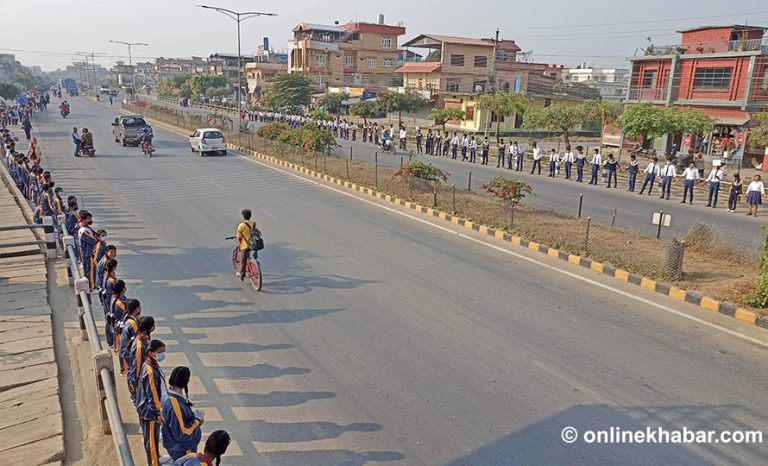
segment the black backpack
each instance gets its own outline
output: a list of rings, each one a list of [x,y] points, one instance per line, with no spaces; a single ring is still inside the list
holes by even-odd
[[[250,230],[250,234],[248,238],[248,245],[251,250],[259,251],[264,249],[264,242],[260,230],[251,226],[250,224],[246,223]]]

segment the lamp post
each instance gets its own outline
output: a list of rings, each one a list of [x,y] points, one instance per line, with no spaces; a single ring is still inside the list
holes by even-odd
[[[134,100],[136,92],[135,89],[135,83],[134,70],[132,65],[132,61],[131,50],[132,46],[147,46],[150,44],[136,42],[132,43],[121,41],[110,40],[109,42],[114,43],[126,45],[128,47],[128,51],[129,65],[131,69],[131,84],[132,94],[131,99]]]
[[[247,19],[260,16],[278,16],[274,13],[252,12],[237,12],[223,8],[204,5],[197,5],[197,7],[216,11],[225,15],[236,21],[237,25],[237,52],[238,56],[237,60],[238,66],[237,95],[238,123],[239,125],[242,112],[242,106],[241,102],[242,98],[242,92],[241,87],[242,81],[241,72],[242,68],[241,61],[241,48],[240,25],[241,22]]]

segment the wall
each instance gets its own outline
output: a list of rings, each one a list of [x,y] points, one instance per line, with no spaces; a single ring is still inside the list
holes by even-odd
[[[734,101],[743,101],[746,93],[746,86],[748,78],[749,57],[687,59],[682,55],[679,67],[679,88],[676,99],[689,100],[711,100]],[[693,89],[695,70],[703,67],[733,67],[730,89]]]

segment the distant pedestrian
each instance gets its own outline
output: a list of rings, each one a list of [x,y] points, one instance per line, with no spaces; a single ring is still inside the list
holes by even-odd
[[[555,177],[556,170],[557,168],[557,164],[559,161],[559,156],[554,148],[550,150],[549,161],[549,172],[548,177]]]
[[[757,215],[758,206],[762,204],[762,196],[764,193],[764,186],[760,175],[755,175],[752,182],[749,185],[746,191],[746,200],[749,210],[747,214],[755,216]]]
[[[606,187],[609,188],[611,187],[611,181],[613,178],[613,187],[616,188],[617,186],[617,171],[618,165],[612,153],[609,153],[608,158],[606,162],[606,165],[608,173],[608,183]]]
[[[639,171],[639,166],[636,155],[632,154],[630,157],[630,163],[628,168],[629,176],[628,182],[629,184],[627,191],[631,192],[635,192],[635,187],[637,175]]]
[[[695,165],[699,174],[699,178],[703,178],[704,177],[705,167],[705,161],[704,157],[702,153],[700,153],[695,156]]]
[[[577,182],[583,182],[584,168],[586,161],[586,156],[583,151],[583,146],[577,146],[576,148],[577,152],[576,156],[577,176]]]
[[[601,164],[602,166],[602,157],[600,153],[598,148],[596,148],[592,157],[590,160],[591,168],[591,178],[589,184],[598,185],[598,180]]]
[[[743,190],[743,184],[739,174],[735,174],[732,179],[731,186],[729,189],[728,210],[732,213],[734,213],[738,202],[742,194]]]
[[[706,207],[716,208],[719,192],[720,184],[724,176],[724,172],[722,167],[713,166],[712,170],[705,180],[710,183],[709,192],[708,202]]]
[[[451,159],[457,159],[458,145],[459,147],[460,141],[460,140],[456,132],[453,133],[453,137],[451,140]]]
[[[482,165],[487,165],[490,145],[488,138],[485,138],[482,144]]]
[[[650,196],[656,179],[660,173],[660,169],[658,165],[658,158],[654,157],[644,170],[644,181],[639,194],[642,195],[647,187],[649,188],[648,195]]]
[[[399,133],[400,147],[403,151],[407,150],[406,146],[407,142],[407,131],[405,127],[406,126],[401,126],[400,129]]]
[[[571,145],[566,145],[565,153],[562,158],[564,163],[565,169],[565,179],[569,180],[571,179],[572,167],[575,160],[574,155],[571,149]]]
[[[71,136],[75,147],[74,152],[75,157],[79,157],[82,142],[82,138],[78,132],[78,128],[73,126],[73,130]]]
[[[467,134],[464,134],[462,139],[461,142],[461,154],[462,156],[461,161],[465,161],[468,160],[467,154],[469,147],[469,138]]]
[[[689,199],[689,204],[692,206],[694,185],[696,181],[700,179],[699,171],[696,167],[696,163],[692,161],[689,165],[689,167],[684,170],[682,175],[681,175],[684,179],[684,188],[683,199],[680,203],[686,203],[686,199]]]
[[[418,154],[422,154],[423,152],[423,135],[420,128],[417,128],[415,137],[416,141],[416,153]]]
[[[671,192],[671,187],[673,180],[677,175],[675,166],[669,158],[660,172],[661,179],[660,186],[661,190],[661,194],[660,199],[664,199],[669,200]]]
[[[29,141],[31,138],[31,131],[32,127],[29,116],[25,116],[22,123],[22,127],[24,131],[27,140]]]
[[[469,143],[470,159],[471,164],[476,162],[477,142],[474,136],[472,136]]]
[[[514,144],[517,149],[516,168],[517,171],[524,171],[525,148],[523,143],[518,144],[515,140]]]
[[[532,153],[533,161],[532,169],[530,174],[534,174],[535,171],[538,170],[538,175],[542,174],[541,173],[541,164],[542,152],[540,148],[538,147],[536,141],[532,142],[532,149],[533,155]]]
[[[504,165],[505,155],[506,151],[506,147],[503,139],[500,139],[498,143],[498,153],[497,168],[503,167]]]

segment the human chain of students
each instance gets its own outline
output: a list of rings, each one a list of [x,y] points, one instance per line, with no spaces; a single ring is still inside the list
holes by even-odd
[[[212,465],[225,453],[230,442],[230,436],[226,431],[216,430],[209,435],[203,452],[198,454],[205,414],[202,410],[193,408],[188,389],[191,373],[188,367],[180,366],[173,369],[167,382],[162,366],[167,348],[163,341],[150,338],[155,326],[155,318],[143,314],[141,302],[135,297],[129,297],[125,281],[118,278],[117,246],[107,243],[107,231],[93,226],[93,216],[89,211],[79,209],[77,196],[70,195],[66,199],[66,209],[62,197],[63,187],[56,186],[52,173],[42,168],[40,157],[32,158],[34,143],[30,142],[26,155],[16,150],[17,137],[3,124],[0,133],[6,152],[5,161],[12,179],[26,199],[35,206],[35,222],[42,223],[42,217],[52,217],[58,235],[74,235],[77,260],[87,281],[90,293],[96,293],[104,313],[104,333],[108,347],[117,355],[120,369],[138,417],[148,464],[152,465],[167,464],[178,466]],[[160,443],[169,454],[161,456]],[[60,216],[66,219],[63,225],[57,223]]]

